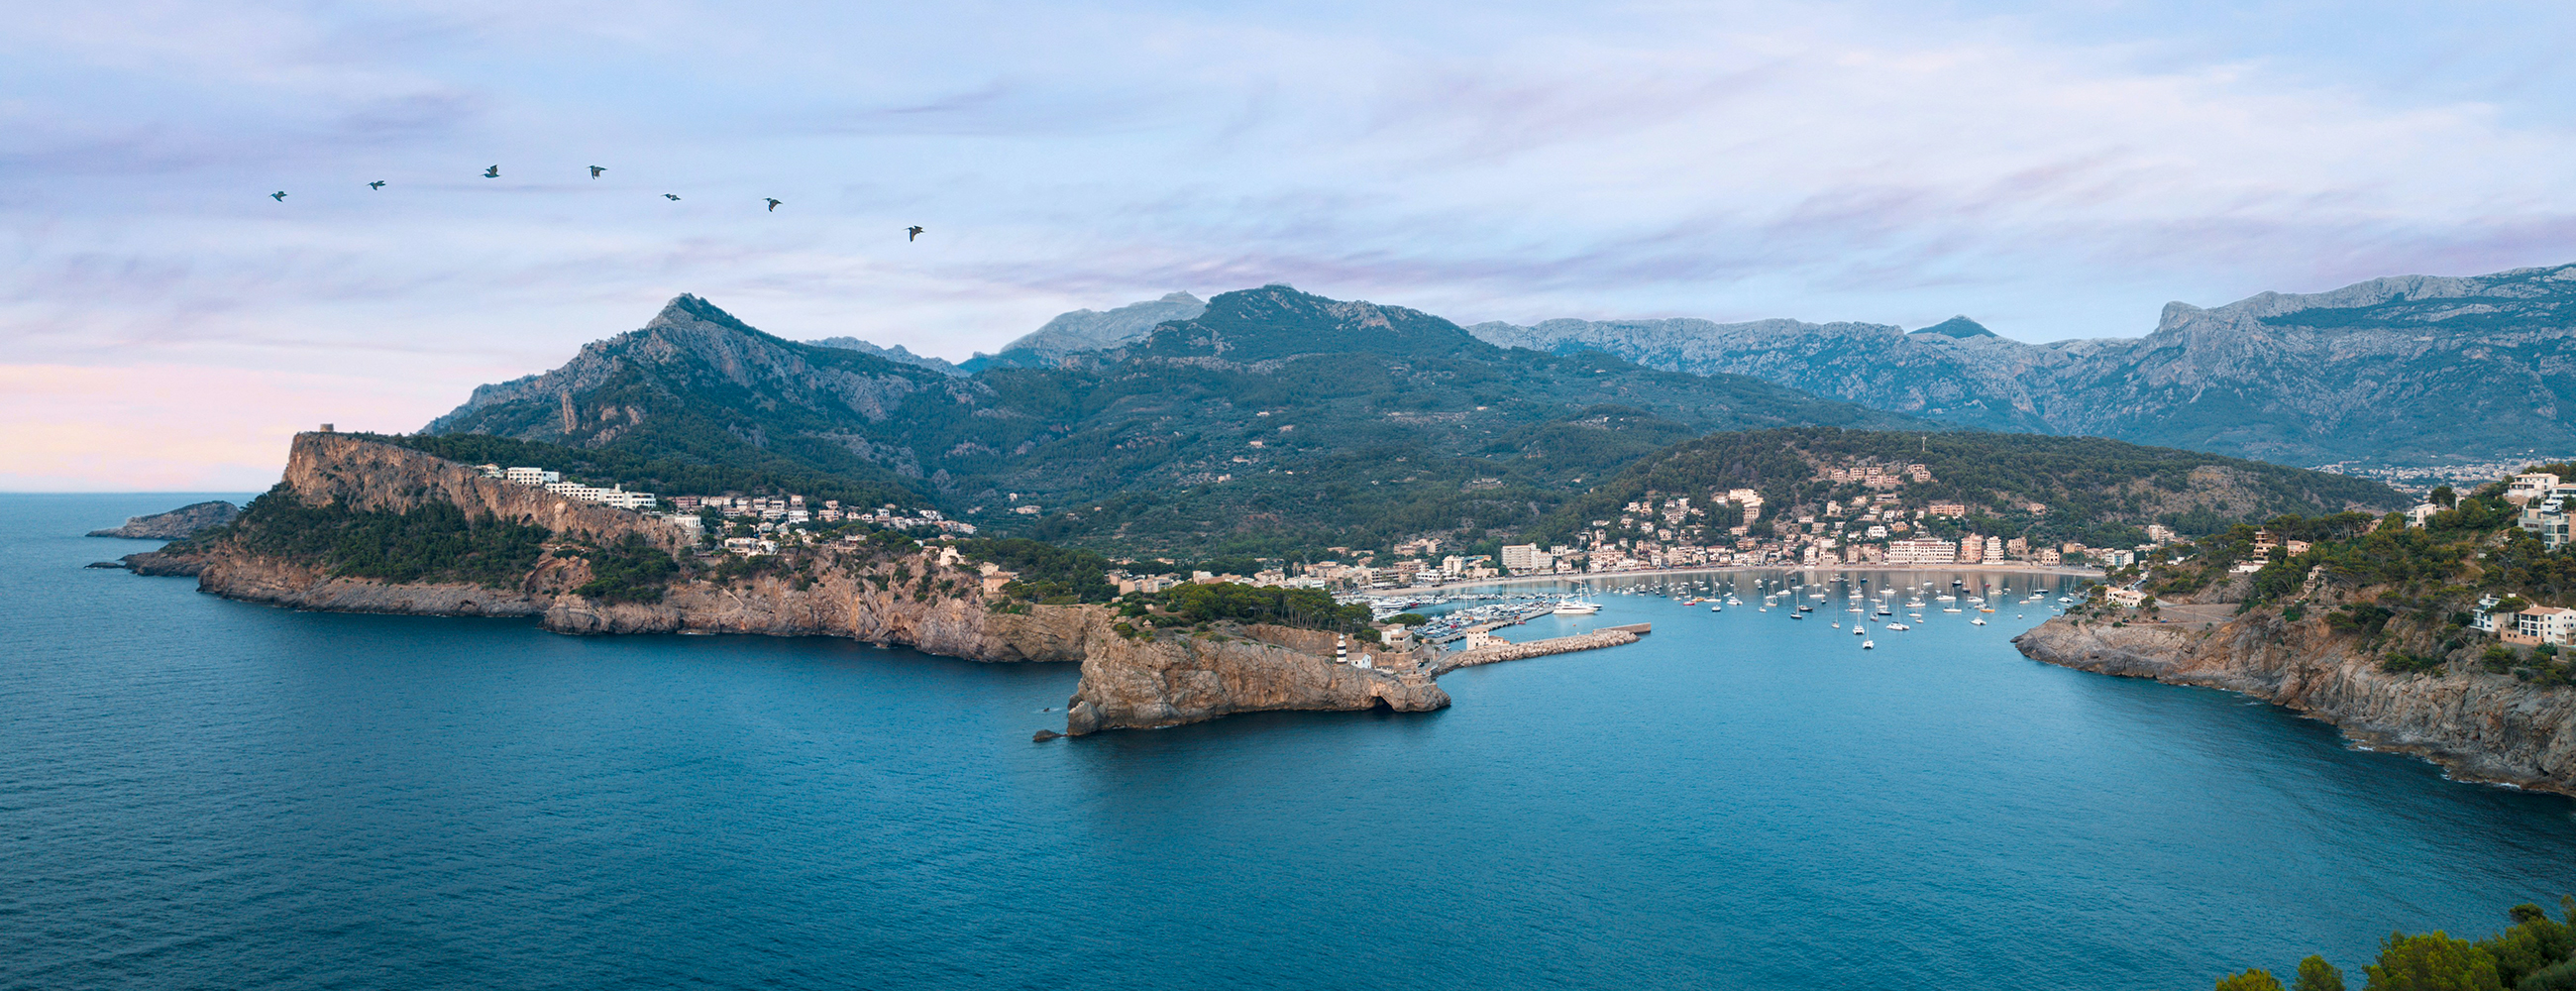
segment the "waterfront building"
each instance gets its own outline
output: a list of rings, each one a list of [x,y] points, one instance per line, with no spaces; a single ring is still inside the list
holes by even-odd
[[[1890,566],[1955,563],[1958,556],[1958,545],[1954,542],[1932,538],[1892,540],[1887,546],[1885,560]]]
[[[1500,550],[1502,568],[1509,574],[1524,574],[1552,569],[1554,557],[1534,544],[1504,545]]]

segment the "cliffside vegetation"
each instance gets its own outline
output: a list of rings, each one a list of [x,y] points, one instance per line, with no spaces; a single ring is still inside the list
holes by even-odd
[[[1366,604],[1338,605],[1329,593],[1316,589],[1257,586],[1228,582],[1183,584],[1159,593],[1131,594],[1120,601],[1123,616],[1142,617],[1157,609],[1190,624],[1225,622],[1245,624],[1266,623],[1310,629],[1355,633],[1366,630],[1373,613]],[[1367,639],[1376,640],[1373,629]]]
[[[576,594],[609,603],[659,602],[667,585],[681,573],[680,565],[670,554],[652,545],[637,534],[628,533],[623,540],[606,546],[583,548],[575,552],[588,560],[592,579],[575,589]]]
[[[2509,910],[2510,927],[2476,942],[2452,938],[2442,931],[2416,934],[2392,933],[2383,941],[2377,958],[2364,968],[2367,991],[2576,991],[2576,898],[2561,899],[2562,919],[2552,919],[2540,905],[2525,903]],[[2344,991],[2348,987],[2340,970],[2319,956],[2311,956],[2300,962],[2288,987],[2268,970],[2254,969],[2218,978],[2215,991]]]
[[[335,576],[369,578],[398,583],[459,582],[504,588],[517,582],[535,567],[551,534],[543,527],[496,519],[488,514],[471,518],[452,504],[436,501],[407,513],[353,510],[337,502],[319,506],[306,505],[283,483],[251,502],[231,526],[187,542],[191,546],[226,540],[255,553],[317,562]],[[164,549],[185,551],[184,545]]]
[[[2518,508],[2502,498],[2505,484],[2498,481],[2462,497],[2437,489],[2436,500],[2452,504],[2413,528],[2398,514],[2343,513],[2317,517],[2281,515],[2256,526],[2241,524],[2172,550],[2173,559],[2146,564],[2113,576],[2113,584],[2131,584],[2165,602],[2217,594],[2241,602],[2244,610],[2271,608],[2291,622],[2320,611],[2333,629],[2353,635],[2390,670],[2439,674],[2455,665],[2475,665],[2545,685],[2576,684],[2576,668],[2554,646],[2520,647],[2495,643],[2470,625],[2480,597],[2497,596],[2499,612],[2531,604],[2576,605],[2576,545],[2550,552],[2539,538],[2517,527]],[[2259,536],[2271,537],[2261,568],[2247,576],[2233,571],[2240,562],[2253,561]],[[2576,476],[2576,466],[2561,464],[2533,468]],[[2293,554],[2292,541],[2308,545]]]
[[[1018,576],[1001,590],[1007,595],[1047,604],[1099,603],[1109,601],[1119,593],[1103,579],[1111,564],[1104,556],[1090,551],[1058,547],[1025,538],[963,540],[958,546],[961,554],[974,561],[990,562]]]

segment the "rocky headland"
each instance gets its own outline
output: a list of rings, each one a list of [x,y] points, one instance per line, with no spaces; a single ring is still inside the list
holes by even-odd
[[[537,488],[485,477],[473,468],[353,434],[306,433],[294,439],[281,490],[306,505],[403,514],[441,502],[478,517],[542,526],[555,538],[528,571],[504,582],[391,582],[336,573],[326,561],[263,552],[256,533],[225,532],[125,559],[136,574],[196,577],[200,591],[238,600],[309,610],[451,616],[535,617],[546,630],[570,634],[719,633],[844,637],[977,661],[1080,663],[1082,681],[1068,704],[1067,734],[1176,725],[1265,709],[1433,711],[1450,702],[1426,672],[1357,668],[1313,649],[1331,635],[1279,627],[1254,627],[1239,636],[1119,631],[1108,607],[1030,605],[986,596],[980,574],[951,548],[934,543],[891,551],[878,544],[832,543],[799,549],[796,567],[727,577],[717,569],[690,567],[648,601],[610,601],[579,593],[594,577],[589,549],[635,540],[694,561],[697,550],[688,531],[655,517],[564,498]]]
[[[2576,689],[2543,686],[2457,662],[2429,672],[2389,671],[2353,633],[2337,630],[2320,616],[2286,620],[2277,608],[2259,608],[2223,622],[2206,624],[2115,624],[2103,618],[2053,618],[2013,641],[2031,659],[2084,671],[2235,691],[2332,723],[2348,736],[2372,748],[2417,753],[2441,764],[2456,778],[2576,795]]]
[[[240,508],[226,501],[216,500],[191,504],[164,513],[131,517],[120,527],[91,531],[86,536],[137,539],[181,540],[229,524],[239,515]]]

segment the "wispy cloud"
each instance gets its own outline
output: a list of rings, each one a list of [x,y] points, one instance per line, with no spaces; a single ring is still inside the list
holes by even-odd
[[[2263,289],[2314,290],[2383,273],[2483,271],[2576,256],[2576,72],[2554,50],[2572,16],[2548,5],[2094,4],[1385,4],[1269,10],[1145,4],[781,5],[759,13],[692,0],[526,5],[495,0],[335,7],[124,0],[17,10],[0,57],[0,334],[26,383],[150,382],[240,413],[214,424],[251,435],[324,419],[398,429],[426,421],[479,383],[551,366],[587,340],[632,328],[675,292],[700,292],[789,337],[850,334],[952,357],[996,347],[1062,310],[1277,281],[1475,320],[1681,315],[1927,323],[1962,311],[2030,339],[2145,332],[2165,299],[2217,303]],[[0,432],[54,439],[0,450],[0,484],[257,485],[263,460],[208,439],[113,463],[64,460],[83,443],[184,412],[74,399],[0,407]]]

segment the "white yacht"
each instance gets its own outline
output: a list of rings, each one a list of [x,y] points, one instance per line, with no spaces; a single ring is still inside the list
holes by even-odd
[[[1595,615],[1602,609],[1598,603],[1578,598],[1559,601],[1552,610],[1553,615]]]

